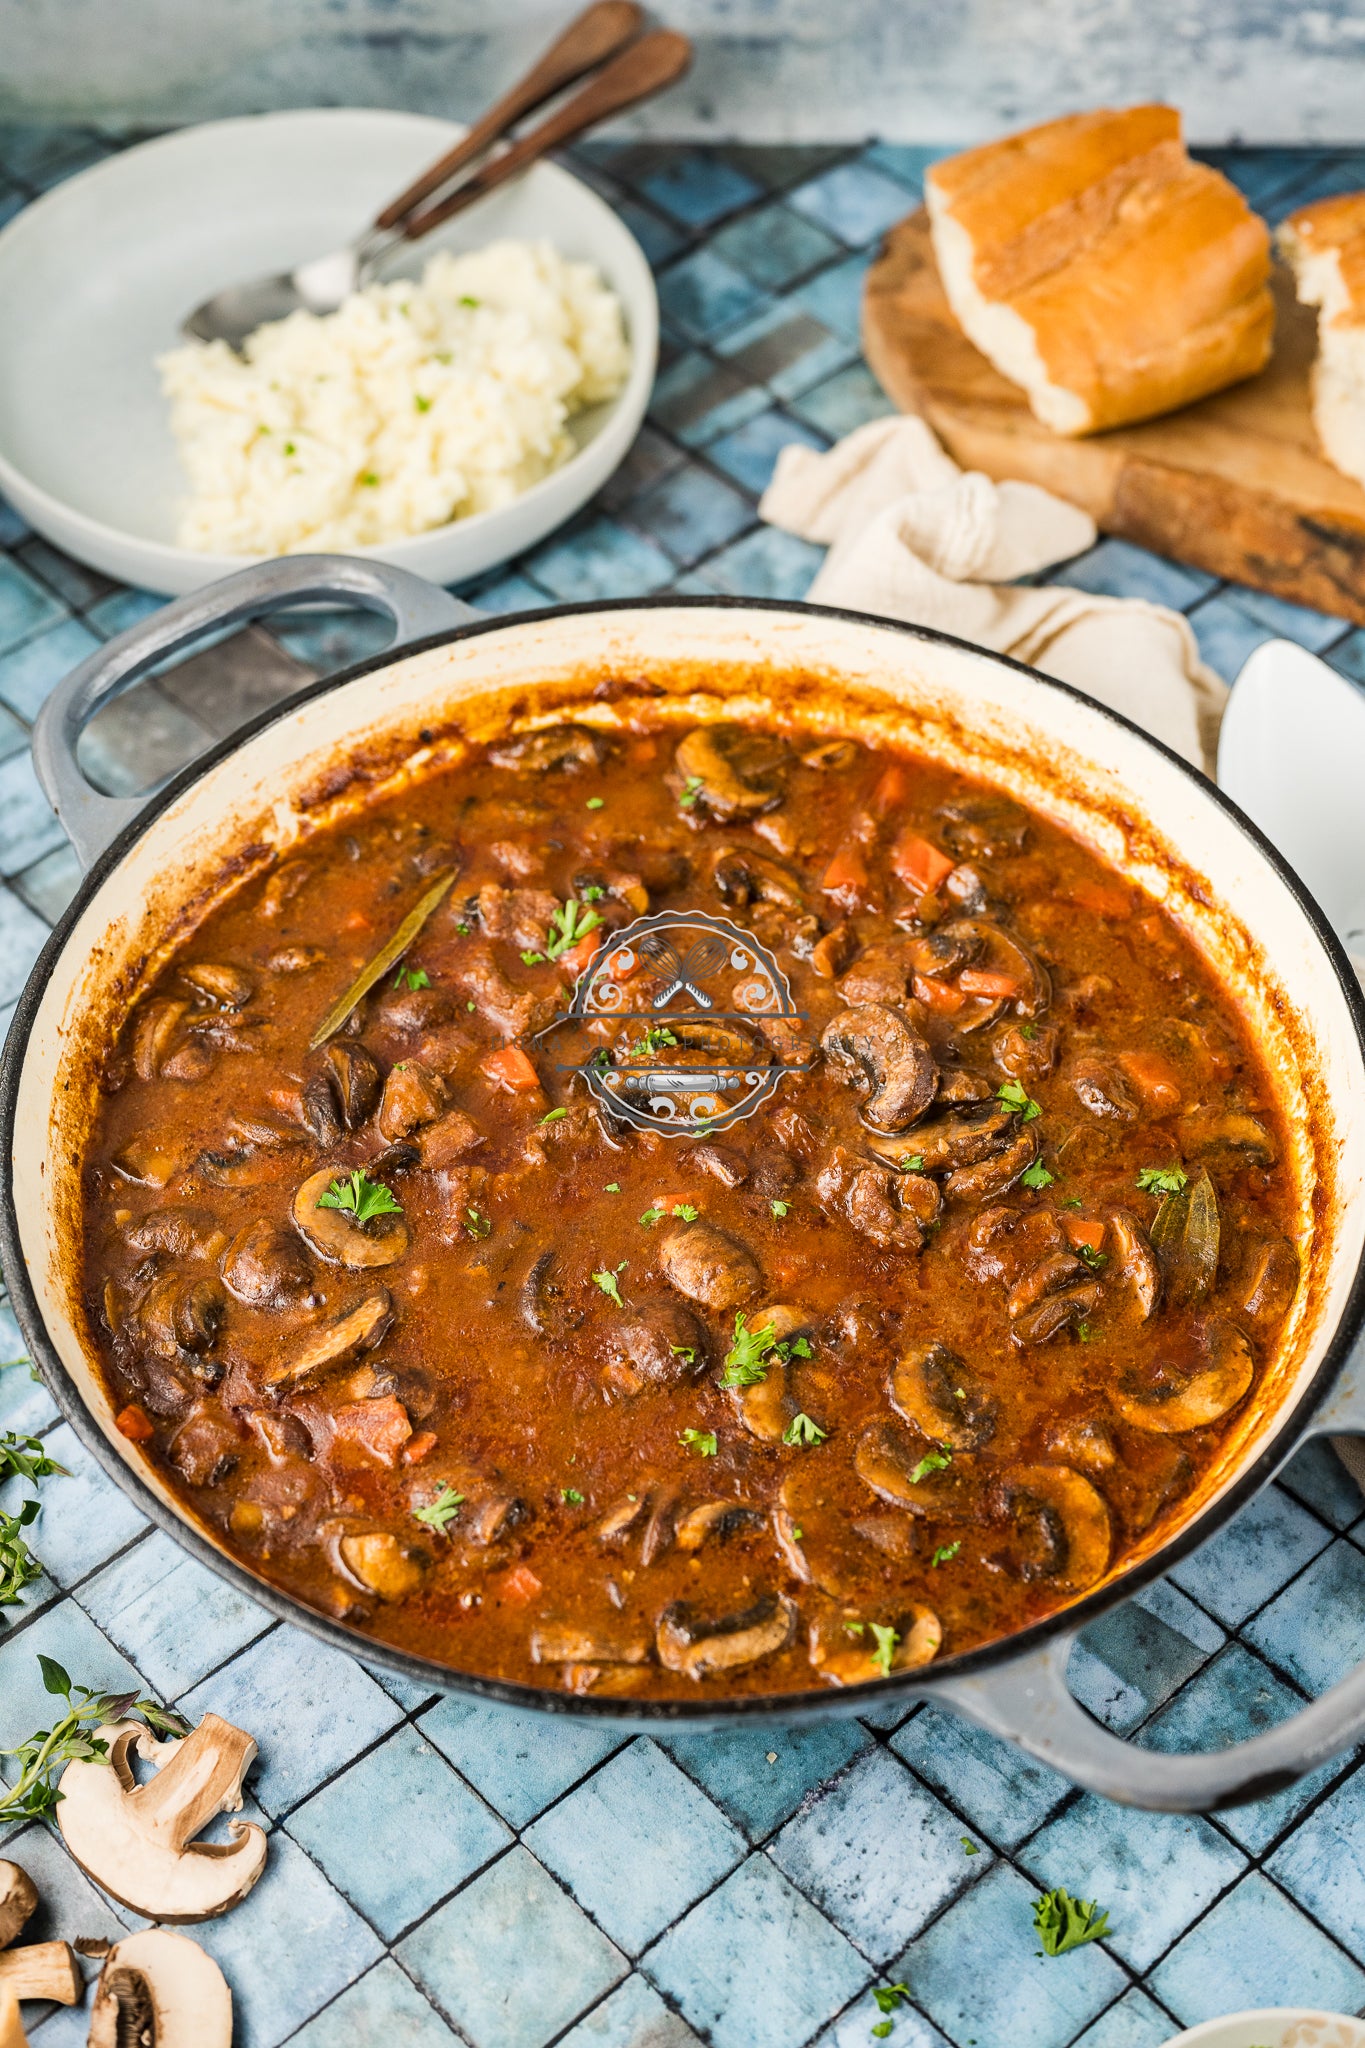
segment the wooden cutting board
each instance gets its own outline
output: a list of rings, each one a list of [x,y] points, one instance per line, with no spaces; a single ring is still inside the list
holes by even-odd
[[[1273,360],[1259,377],[1154,422],[1078,440],[1061,438],[1035,420],[1021,393],[968,342],[951,313],[935,264],[926,213],[921,209],[891,230],[867,277],[863,307],[863,340],[867,361],[897,407],[923,415],[961,466],[1042,485],[1088,510],[1102,530],[1202,570],[1365,625],[1365,491],[1326,462],[1319,451],[1309,412],[1309,372],[1316,348],[1316,313],[1297,304],[1288,274],[1276,266],[1277,334]]]

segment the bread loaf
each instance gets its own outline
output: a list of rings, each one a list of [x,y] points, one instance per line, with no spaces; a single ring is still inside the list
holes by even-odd
[[[1319,353],[1312,377],[1312,416],[1325,455],[1339,470],[1365,484],[1365,193],[1357,192],[1320,200],[1294,213],[1282,224],[1277,236],[1278,248],[1294,270],[1299,300],[1319,308]]]
[[[1164,413],[1253,374],[1268,360],[1273,334],[1268,232],[1233,185],[1218,173],[1188,159],[1176,111],[1159,104],[1069,116],[934,164],[925,182],[937,262],[952,309],[967,335],[1002,373],[1024,389],[1035,416],[1059,433],[1075,437]]]

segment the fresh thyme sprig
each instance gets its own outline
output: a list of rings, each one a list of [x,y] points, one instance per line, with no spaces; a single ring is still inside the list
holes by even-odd
[[[47,1692],[66,1701],[66,1710],[50,1729],[41,1729],[12,1749],[0,1749],[0,1757],[15,1757],[21,1769],[13,1785],[0,1788],[0,1821],[46,1817],[61,1799],[55,1780],[70,1761],[108,1761],[108,1746],[91,1732],[99,1727],[138,1716],[161,1735],[185,1736],[189,1726],[180,1716],[132,1692],[112,1694],[74,1684],[61,1665],[40,1653],[38,1659]]]

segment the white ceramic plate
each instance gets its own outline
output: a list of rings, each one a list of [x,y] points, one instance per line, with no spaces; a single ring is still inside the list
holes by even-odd
[[[123,581],[164,593],[182,594],[244,565],[245,557],[195,553],[173,543],[175,501],[184,489],[153,359],[178,339],[179,320],[213,290],[228,282],[281,270],[343,244],[462,131],[437,119],[383,110],[308,110],[220,121],[154,139],[73,178],[22,212],[0,238],[0,488],[39,532],[78,558]],[[635,239],[600,198],[558,166],[542,162],[389,264],[386,274],[415,274],[434,248],[469,249],[503,236],[548,239],[565,255],[594,262],[623,301],[634,355],[628,385],[616,400],[573,423],[580,449],[567,464],[510,505],[381,548],[361,550],[447,585],[477,575],[541,540],[598,490],[626,454],[645,411],[657,355],[658,303],[648,265]]]
[[[1365,2025],[1358,2019],[1307,2009],[1274,2008],[1214,2019],[1172,2038],[1166,2048],[1365,2048]]]

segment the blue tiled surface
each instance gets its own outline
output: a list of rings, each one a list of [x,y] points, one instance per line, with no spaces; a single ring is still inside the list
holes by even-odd
[[[24,1365],[0,1366],[0,1427],[42,1432],[73,1476],[47,1482],[33,1544],[47,1571],[0,1628],[0,1746],[50,1719],[34,1652],[56,1657],[83,1683],[151,1688],[194,1715],[211,1706],[256,1732],[262,1750],[249,1787],[273,1833],[267,1876],[241,1908],[195,1931],[234,1984],[239,2048],[698,2048],[1064,2048],[1156,2048],[1183,2024],[1257,2001],[1365,2006],[1365,1775],[1349,1755],[1258,1804],[1193,1819],[1138,1814],[1097,1799],[934,1706],[885,1710],[856,1721],[658,1738],[449,1700],[320,1647],[208,1573],[140,1519],[79,1448]],[[822,447],[884,406],[857,349],[861,281],[879,233],[914,202],[931,149],[704,149],[602,143],[580,160],[658,266],[668,342],[647,428],[596,504],[530,555],[487,574],[467,595],[490,612],[667,588],[801,597],[822,553],[756,522],[755,501],[787,441]],[[1118,1732],[1159,1750],[1219,1747],[1281,1721],[1365,1650],[1365,1503],[1324,1444],[1304,1450],[1228,1530],[1082,1639],[1070,1671],[1077,1697]],[[75,863],[34,788],[23,739],[57,677],[158,602],[61,556],[0,503],[0,1024],[76,881]],[[269,622],[253,639],[249,696],[205,668],[201,695],[173,677],[143,686],[89,734],[89,759],[111,789],[146,788],[252,706],[383,646],[381,621],[327,611]],[[1239,589],[1111,539],[1057,574],[1084,589],[1150,598],[1186,611],[1211,662],[1229,677],[1265,638],[1284,633],[1365,683],[1365,630]],[[49,1830],[30,1824],[5,1843],[38,1877],[45,1904],[34,1936],[116,1935],[130,1917],[95,1893]],[[1365,185],[1365,158],[1277,150],[1220,153],[1221,164],[1273,216],[1320,191]],[[112,146],[90,132],[36,127],[0,133],[0,215]],[[1058,1960],[1038,1956],[1031,1903],[1055,1883],[1110,1909],[1111,1938]],[[29,2015],[35,2048],[84,2043],[86,2014]],[[909,1985],[886,2037],[873,1988]],[[0,1299],[0,1362],[22,1348],[8,1305]]]

